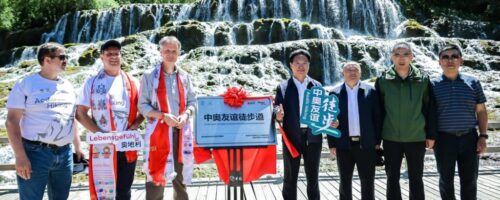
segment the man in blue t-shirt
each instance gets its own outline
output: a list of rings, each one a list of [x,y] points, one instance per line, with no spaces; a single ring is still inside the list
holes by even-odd
[[[461,199],[465,199],[472,200],[477,198],[477,183],[479,160],[479,154],[486,152],[487,126],[487,113],[485,104],[486,99],[479,81],[473,77],[459,72],[460,67],[463,63],[462,53],[460,47],[453,45],[447,45],[439,52],[439,63],[443,71],[443,74],[431,81],[432,91],[435,96],[437,106],[438,132],[437,140],[434,148],[438,171],[440,175],[439,186],[442,199],[455,199],[454,184],[455,164],[458,163],[458,167],[460,180],[460,193]],[[479,136],[476,129],[476,124],[479,129]]]

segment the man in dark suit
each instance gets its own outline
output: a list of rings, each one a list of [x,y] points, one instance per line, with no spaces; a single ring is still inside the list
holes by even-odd
[[[301,158],[301,155],[304,160],[304,164],[307,181],[307,193],[308,199],[313,200],[320,199],[319,185],[318,180],[319,166],[322,144],[322,140],[321,135],[316,136],[311,134],[311,129],[305,125],[300,123],[300,115],[302,111],[302,104],[304,91],[314,86],[321,86],[321,84],[307,75],[309,70],[310,54],[305,50],[299,49],[291,53],[289,57],[290,66],[292,73],[292,77],[280,83],[276,90],[275,105],[275,117],[277,121],[283,124],[283,129],[290,141],[290,146],[283,144],[284,178],[284,183],[282,192],[284,200],[293,200],[297,199],[297,181]],[[288,148],[296,149],[299,154],[295,159],[292,155],[293,150]]]
[[[375,91],[374,87],[360,81],[361,73],[360,63],[354,62],[348,62],[343,65],[344,84],[338,86],[332,91],[339,99],[340,112],[338,116],[338,121],[331,124],[342,132],[340,139],[328,135],[328,142],[330,150],[332,156],[336,156],[338,168],[340,175],[340,187],[339,191],[341,200],[348,200],[352,199],[352,179],[354,167],[356,164],[361,183],[361,194],[363,200],[374,200],[374,184],[376,149],[380,149],[381,137],[380,131],[381,127],[381,110],[378,103],[379,99]]]

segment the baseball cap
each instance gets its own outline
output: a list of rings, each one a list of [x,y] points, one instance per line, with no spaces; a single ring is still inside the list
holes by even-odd
[[[108,49],[108,48],[115,47],[119,49],[120,51],[121,49],[121,43],[116,40],[109,40],[107,41],[103,44],[103,46],[102,44],[100,49],[101,53]]]

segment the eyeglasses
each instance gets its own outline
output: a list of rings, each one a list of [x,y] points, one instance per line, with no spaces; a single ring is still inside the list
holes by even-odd
[[[444,55],[439,58],[442,60],[450,60],[455,61],[461,57],[461,56],[457,54],[452,54],[454,55]]]
[[[69,58],[67,55],[63,54],[56,56],[50,56],[50,58],[55,58],[56,57],[60,59],[61,60],[65,60]]]

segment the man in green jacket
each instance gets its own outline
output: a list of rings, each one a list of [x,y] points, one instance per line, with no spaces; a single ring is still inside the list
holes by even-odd
[[[422,182],[423,170],[423,164],[425,152],[425,148],[432,148],[434,144],[434,140],[436,132],[435,127],[434,101],[430,91],[430,84],[429,77],[421,70],[412,65],[413,55],[410,45],[404,42],[400,42],[393,47],[392,52],[391,59],[394,65],[387,71],[377,78],[375,85],[376,89],[379,93],[381,103],[384,111],[382,116],[384,120],[382,132],[383,146],[385,153],[387,181],[387,199],[401,199],[401,191],[399,183],[400,175],[400,170],[403,157],[406,158],[410,183],[410,199],[416,199],[421,200],[425,199],[423,181]]]

